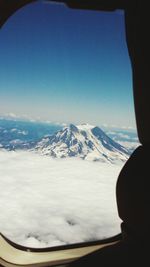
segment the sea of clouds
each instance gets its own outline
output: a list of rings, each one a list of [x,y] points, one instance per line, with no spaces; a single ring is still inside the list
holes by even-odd
[[[0,150],[0,186],[1,190],[0,197],[0,232],[16,243],[31,247],[47,247],[82,242],[97,240],[112,236],[120,232],[120,221],[117,211],[115,192],[116,181],[122,166],[105,163],[93,162],[86,161],[79,159],[52,159],[52,158],[25,151],[10,151]]]

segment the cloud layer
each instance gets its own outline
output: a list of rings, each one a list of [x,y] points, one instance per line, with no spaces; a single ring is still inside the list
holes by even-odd
[[[112,236],[120,232],[120,222],[117,211],[115,195],[115,186],[118,174],[122,166],[117,166],[110,164],[84,161],[79,159],[53,159],[28,152],[23,151],[11,152],[0,150],[0,182],[1,186],[0,203],[0,228],[2,233],[15,242],[26,246],[37,247],[44,247],[96,240]]]

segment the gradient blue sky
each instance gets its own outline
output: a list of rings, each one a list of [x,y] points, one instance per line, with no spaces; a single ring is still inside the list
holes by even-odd
[[[21,116],[31,117],[35,119],[39,117],[42,120],[65,122],[81,123],[86,122],[99,125],[104,124],[122,126],[130,126],[135,127],[135,123],[132,90],[131,72],[131,68],[125,40],[124,23],[123,13],[119,11],[114,13],[71,10],[62,5],[44,4],[39,2],[27,6],[16,13],[10,18],[0,31],[0,115],[11,113]]]

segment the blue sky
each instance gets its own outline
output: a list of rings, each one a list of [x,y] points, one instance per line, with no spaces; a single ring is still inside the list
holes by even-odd
[[[86,122],[99,125],[103,124],[135,127],[135,123],[132,90],[131,69],[130,63],[125,40],[124,23],[123,13],[119,11],[115,13],[71,10],[62,5],[44,4],[39,2],[27,6],[16,13],[10,18],[0,31],[0,115],[12,113],[18,116],[26,116],[30,118],[53,121],[80,123]]]

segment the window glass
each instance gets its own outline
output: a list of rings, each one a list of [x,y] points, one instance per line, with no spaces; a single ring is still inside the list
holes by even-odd
[[[14,242],[28,247],[48,247],[99,240],[112,236],[120,232],[120,221],[117,211],[115,192],[116,180],[121,169],[130,155],[139,143],[135,127],[130,64],[125,39],[123,11],[105,12],[73,10],[61,5],[38,2],[27,6],[15,13],[7,22],[0,31],[0,167],[0,182],[1,186],[0,203],[0,231]]]

